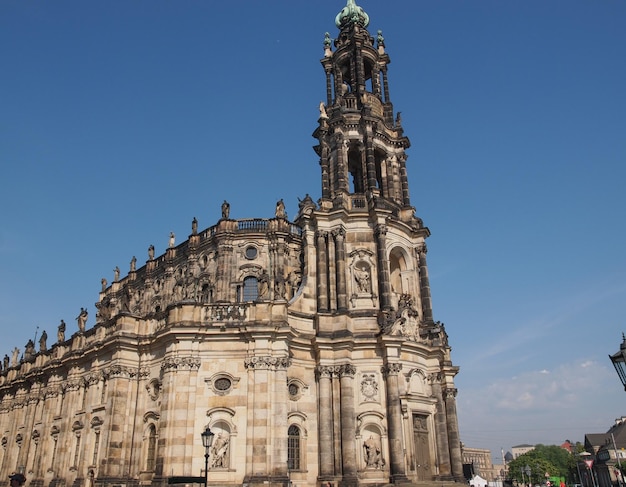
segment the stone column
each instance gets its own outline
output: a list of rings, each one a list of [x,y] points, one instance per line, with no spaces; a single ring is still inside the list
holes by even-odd
[[[317,280],[318,302],[318,310],[323,312],[328,310],[328,289],[327,285],[328,281],[327,274],[327,259],[326,242],[327,232],[319,231],[316,234],[317,241],[316,245],[317,251]]]
[[[394,483],[407,481],[402,438],[402,414],[399,393],[399,381],[398,376],[401,369],[402,365],[398,363],[390,363],[382,367],[382,372],[385,377],[386,385],[386,392],[388,424],[390,461],[390,470],[391,478]]]
[[[383,98],[382,97],[380,82],[380,70],[378,65],[375,65],[372,70],[371,78],[372,80],[372,90],[374,94],[376,94],[379,98]]]
[[[330,182],[329,159],[329,152],[326,144],[324,140],[325,134],[320,137],[321,152],[320,159],[320,163],[322,175],[322,198],[331,198]]]
[[[384,103],[389,103],[390,101],[389,88],[388,84],[387,69],[386,65],[382,68],[383,80],[384,101]]]
[[[336,139],[337,169],[337,189],[342,192],[349,193],[349,179],[347,171],[348,149],[350,141],[342,139],[341,135],[338,135]]]
[[[331,385],[332,368],[328,366],[318,366],[316,370],[319,386],[318,410],[319,432],[319,444],[323,446],[320,449],[320,481],[329,480],[334,474],[334,461],[333,436],[333,417]]]
[[[217,292],[216,301],[231,301],[230,290],[230,284],[231,280],[230,271],[230,266],[233,247],[222,240],[218,244],[218,252],[216,276],[216,282]]]
[[[449,388],[444,390],[445,399],[446,413],[448,428],[448,440],[450,447],[450,454],[452,473],[455,480],[461,482],[463,479],[462,454],[460,444],[460,436],[458,426],[458,421],[456,407],[456,400],[457,388]]]
[[[386,239],[387,227],[383,224],[378,224],[375,229],[376,244],[377,250],[378,279],[379,283],[380,302],[382,310],[387,310],[391,309],[391,295],[389,263],[386,254]]]
[[[272,397],[274,398],[270,417],[272,422],[271,431],[285,432],[281,435],[273,435],[273,448],[271,474],[274,479],[284,479],[286,484],[288,481],[288,471],[287,467],[288,453],[288,438],[287,440],[289,400],[287,374],[289,363],[289,357],[273,358],[273,365],[274,373],[272,379],[273,392]]]
[[[406,169],[406,155],[403,154],[399,159],[400,167],[400,176],[402,192],[402,200],[404,206],[410,206],[410,199],[409,192],[408,179]]]
[[[425,244],[422,244],[417,250],[419,270],[420,286],[420,292],[422,305],[423,319],[426,322],[432,322],[433,318],[431,298],[430,292],[429,281],[426,257],[427,248]]]
[[[373,144],[371,136],[369,132],[373,129],[369,125],[366,129],[366,138],[367,136],[365,147],[366,166],[367,178],[367,190],[373,190],[378,187],[376,175],[376,168]],[[382,193],[383,189],[379,188]]]
[[[347,486],[357,484],[357,470],[356,433],[356,422],[354,388],[354,377],[356,370],[354,366],[350,364],[344,364],[339,367],[339,372],[341,392],[340,396],[341,422],[341,438],[343,477],[341,484]]]
[[[442,393],[441,378],[441,374],[434,374],[429,377],[432,387],[432,392],[433,396],[436,400],[436,411],[434,417],[435,428],[437,441],[436,445],[439,471],[441,478],[447,480],[452,480],[450,464],[450,453],[448,439],[448,433],[446,407]]]
[[[326,76],[326,87],[327,101],[326,105],[331,108],[332,102],[332,87],[331,70],[330,68],[326,68],[325,72]]]
[[[345,244],[345,229],[342,227],[333,232],[336,244],[336,263],[337,285],[337,298],[338,310],[342,311],[348,309],[348,304],[346,286],[347,286],[346,279],[346,267]]]

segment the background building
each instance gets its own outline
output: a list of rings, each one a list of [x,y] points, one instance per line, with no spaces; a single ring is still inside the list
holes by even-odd
[[[51,347],[42,336],[37,349],[31,340],[22,356],[4,361],[0,383],[0,479],[17,470],[25,472],[31,486],[163,485],[173,476],[197,476],[203,470],[204,456],[200,435],[208,426],[216,436],[209,458],[209,485],[316,485],[329,483],[345,485],[462,480],[462,463],[455,400],[457,366],[452,365],[445,326],[435,320],[431,304],[425,241],[430,232],[411,206],[405,162],[409,142],[391,102],[387,69],[389,62],[383,35],[370,36],[368,15],[350,0],[336,17],[337,37],[324,39],[325,99],[314,134],[321,171],[321,199],[303,198],[296,219],[288,221],[282,200],[277,202],[274,219],[232,220],[225,201],[221,219],[208,229],[198,229],[194,218],[188,239],[177,245],[173,233],[166,253],[156,256],[151,246],[143,266],[134,257],[125,276],[117,269],[112,284],[103,280],[93,328],[85,311],[80,313],[78,332],[67,338],[63,322]]]

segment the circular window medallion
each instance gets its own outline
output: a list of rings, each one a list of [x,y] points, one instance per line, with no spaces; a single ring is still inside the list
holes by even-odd
[[[298,385],[297,385],[293,383],[289,385],[289,395],[293,397],[298,395],[300,391]]]
[[[252,246],[248,246],[245,250],[245,257],[248,259],[255,259],[257,256],[257,251],[256,247]]]
[[[223,392],[227,391],[231,388],[232,384],[230,380],[230,379],[223,377],[215,380],[214,385],[215,389]]]

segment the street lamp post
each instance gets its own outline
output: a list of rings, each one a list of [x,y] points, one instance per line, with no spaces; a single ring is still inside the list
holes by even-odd
[[[532,472],[530,467],[528,466],[530,465],[526,465],[524,468],[524,470],[528,478],[529,482],[529,483],[531,486],[532,487],[532,483],[531,474]]]
[[[208,425],[202,433],[201,432],[202,443],[205,449],[205,455],[204,453],[205,461],[205,474],[204,487],[207,487],[208,479],[208,462],[210,454],[210,449],[215,435],[210,429]]]
[[[625,390],[626,390],[626,336],[622,333],[623,340],[620,346],[620,350],[616,353],[608,356],[613,364]]]

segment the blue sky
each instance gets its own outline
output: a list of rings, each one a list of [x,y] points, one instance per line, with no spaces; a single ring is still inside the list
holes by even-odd
[[[461,440],[469,446],[493,449],[494,458],[519,443],[582,441],[585,433],[606,432],[615,418],[626,414],[626,396],[607,356],[617,351],[626,327],[626,271],[624,210],[626,206],[626,1],[502,0],[359,1],[371,18],[370,33],[382,28],[390,58],[390,96],[412,143],[407,164],[412,203],[431,230],[428,259],[435,318],[446,323],[455,364],[462,367],[456,381]],[[324,31],[336,35],[334,19],[345,1],[108,1],[0,1],[0,159],[2,171],[0,246],[0,355],[4,355],[45,329],[52,338],[61,318],[68,322],[68,334],[75,332],[79,307],[88,307],[92,327],[101,277],[111,280],[117,265],[125,276],[133,254],[143,264],[150,243],[162,254],[172,230],[180,243],[190,232],[194,216],[202,229],[218,221],[222,200],[231,202],[231,218],[272,217],[276,200],[282,197],[292,218],[306,192],[317,200],[321,187],[318,162],[312,148],[319,103],[326,95],[322,65]]]

